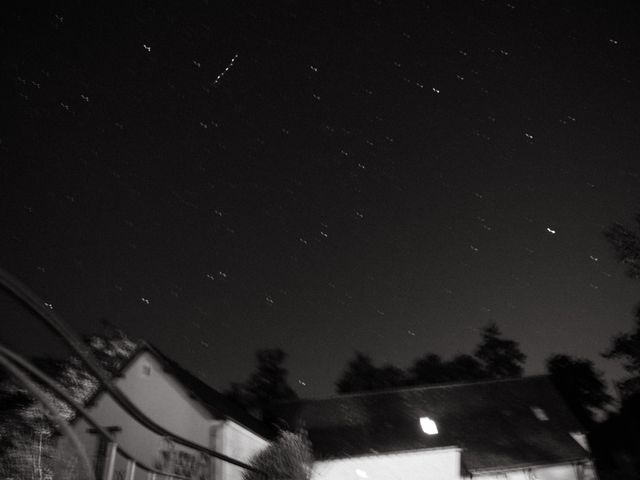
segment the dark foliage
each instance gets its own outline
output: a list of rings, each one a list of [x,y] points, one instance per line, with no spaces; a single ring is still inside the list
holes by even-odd
[[[53,474],[53,469],[65,464],[70,457],[60,456],[61,450],[54,454],[55,435],[56,429],[46,417],[40,405],[18,384],[11,378],[4,376],[0,381],[0,478],[19,478],[46,477]],[[78,403],[83,403],[98,389],[98,381],[85,368],[77,357],[71,356],[63,359],[40,357],[31,360],[35,365],[64,388]],[[113,374],[135,351],[138,345],[119,330],[112,330],[104,335],[91,335],[83,338],[91,352],[95,356],[106,371]],[[74,415],[72,408],[64,402],[56,398],[52,398],[53,407],[66,419],[70,420]]]
[[[474,381],[488,378],[488,374],[479,360],[472,356],[467,354],[459,354],[447,363],[447,368],[450,379],[450,381]]]
[[[636,313],[635,324],[631,332],[618,334],[612,340],[612,346],[602,355],[606,358],[620,360],[624,368],[629,376],[621,381],[617,384],[623,400],[640,394],[640,307]]]
[[[451,380],[450,372],[447,365],[438,354],[429,353],[415,360],[409,370],[411,381],[414,384],[442,383]]]
[[[626,274],[631,278],[640,279],[640,213],[636,217],[638,233],[620,224],[616,223],[607,228],[603,233],[605,237],[615,250],[618,260],[626,266]]]
[[[406,384],[406,376],[403,370],[390,364],[386,364],[381,367],[376,367],[369,356],[356,351],[354,359],[350,360],[341,377],[336,383],[338,393],[351,393],[376,390],[401,386]]]
[[[336,384],[337,393],[352,393],[378,390],[397,387],[452,382],[474,381],[483,379],[513,377],[521,376],[526,356],[520,351],[518,342],[504,338],[496,324],[490,324],[483,329],[481,342],[476,349],[476,355],[459,354],[448,361],[433,353],[427,353],[416,359],[406,371],[389,364],[377,367],[368,355],[358,352],[348,363]]]
[[[278,348],[263,349],[256,352],[256,369],[244,383],[232,383],[229,390],[225,393],[227,397],[248,409],[262,419],[269,420],[271,407],[274,403],[295,400],[299,397],[289,385],[287,381],[288,372],[284,365],[287,355],[282,349]]]
[[[611,346],[603,353],[604,358],[620,360],[627,373],[627,377],[616,383],[620,394],[620,411],[611,414],[606,421],[594,427],[590,435],[596,461],[600,469],[600,476],[603,480],[636,479],[640,477],[640,306],[636,312],[634,325],[629,333],[620,333],[612,338]],[[636,231],[619,224],[613,224],[602,233],[615,251],[617,259],[626,267],[625,273],[631,278],[640,280],[640,213],[636,218]]]
[[[312,448],[306,431],[302,430],[296,432],[280,431],[277,439],[251,459],[249,463],[263,474],[247,471],[243,473],[243,480],[265,480],[265,475],[268,480],[309,480],[311,476],[311,469],[313,462]]]
[[[624,368],[628,374],[627,378],[618,383],[623,402],[640,396],[640,308],[638,306],[635,317],[635,324],[629,333],[620,333],[613,338],[611,347],[602,355],[606,358],[620,360]],[[620,224],[613,224],[604,231],[604,235],[616,252],[619,261],[627,267],[626,274],[631,278],[640,279],[640,213],[636,217],[636,232]]]
[[[496,323],[489,323],[482,331],[482,339],[480,344],[475,351],[475,355],[483,364],[483,368],[489,378],[499,378],[518,377],[522,376],[526,355],[520,350],[518,342],[508,339],[502,338],[502,333]]]
[[[379,384],[383,389],[403,386],[407,384],[406,372],[400,368],[388,363],[378,368],[377,374],[379,379]]]
[[[548,372],[556,387],[579,420],[587,427],[592,427],[595,421],[594,412],[603,409],[612,402],[612,398],[606,391],[606,385],[602,377],[602,373],[596,370],[592,361],[585,359],[576,358],[562,354],[557,354],[548,358],[546,362]]]
[[[412,384],[425,384],[450,382],[473,381],[489,378],[480,361],[468,354],[459,354],[449,361],[443,361],[440,356],[431,353],[423,356],[415,360],[409,370]]]

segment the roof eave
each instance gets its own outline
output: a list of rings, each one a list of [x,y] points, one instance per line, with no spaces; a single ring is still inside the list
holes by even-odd
[[[591,456],[583,456],[581,457],[573,457],[562,460],[545,463],[540,462],[516,464],[503,467],[471,468],[466,466],[467,470],[473,475],[483,475],[495,473],[500,473],[534,469],[578,464],[592,462]]]
[[[398,455],[407,454],[416,454],[435,451],[438,450],[443,450],[462,451],[462,448],[456,445],[449,445],[447,446],[427,447],[423,448],[398,450],[369,452],[358,454],[326,457],[315,460],[315,462],[332,461],[346,461],[352,459]]]

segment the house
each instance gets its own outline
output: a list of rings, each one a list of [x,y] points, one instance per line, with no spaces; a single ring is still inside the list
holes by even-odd
[[[427,480],[481,479],[540,480],[584,480],[596,478],[583,429],[569,410],[549,379],[543,375],[523,378],[407,388],[338,396],[324,399],[306,400],[284,405],[280,412],[281,421],[289,428],[306,427],[314,450],[314,480]]]
[[[248,462],[253,455],[266,446],[273,433],[271,429],[247,413],[155,348],[147,343],[143,343],[120,369],[113,381],[132,402],[152,420],[174,434],[243,462]],[[87,403],[88,412],[100,423],[111,431],[119,445],[142,463],[160,470],[199,480],[223,479],[228,480],[241,480],[243,469],[227,462],[212,459],[207,455],[175,443],[151,431],[139,423],[117,404],[107,392],[100,388]],[[82,418],[74,422],[74,429],[96,466],[97,478],[101,478],[104,467],[106,443]],[[126,460],[117,455],[114,478],[125,478]],[[147,478],[141,473],[133,478]]]
[[[462,479],[503,480],[588,480],[597,478],[582,429],[547,376],[534,376],[525,378],[413,387],[283,403],[278,410],[281,426],[288,429],[307,428],[314,452],[313,480],[458,480]],[[152,346],[144,342],[121,368],[114,381],[130,400],[152,420],[177,435],[246,463],[275,437],[273,429],[247,413]],[[104,390],[98,390],[88,404],[89,411],[100,424],[109,428],[119,444],[141,462],[158,469],[198,480],[241,480],[243,469],[172,442],[141,425],[126,412]],[[106,443],[80,418],[73,426],[96,463],[97,472],[103,471]],[[126,461],[118,456],[115,467],[115,478],[126,478]],[[134,475],[134,479],[147,477]]]

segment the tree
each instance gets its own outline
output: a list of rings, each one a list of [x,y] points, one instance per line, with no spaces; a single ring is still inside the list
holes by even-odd
[[[502,338],[502,333],[496,323],[491,323],[483,328],[481,342],[475,352],[475,356],[482,362],[484,370],[490,378],[497,378],[518,377],[522,376],[523,370],[523,366],[526,360],[526,355],[520,350],[518,342],[508,339]]]
[[[360,352],[356,352],[354,358],[350,360],[340,378],[336,383],[337,393],[353,393],[378,389],[377,382],[377,370],[369,356]]]
[[[635,325],[632,331],[628,333],[620,333],[612,339],[612,346],[603,354],[604,358],[621,360],[624,369],[630,375],[625,379],[616,383],[623,400],[630,399],[634,397],[640,398],[640,307],[636,313]]]
[[[617,384],[621,394],[623,402],[632,398],[636,398],[636,403],[640,403],[640,307],[638,307],[635,316],[635,325],[630,333],[620,333],[612,339],[612,346],[602,355],[606,358],[621,360],[624,368],[630,376]],[[604,235],[616,252],[618,260],[626,266],[626,275],[634,279],[640,279],[640,213],[636,216],[637,232],[620,224],[616,223],[604,230]]]
[[[415,360],[409,369],[411,381],[412,384],[439,383],[446,382],[451,380],[450,373],[448,367],[439,355],[431,353],[428,353]]]
[[[407,384],[407,380],[406,373],[400,368],[387,362],[377,369],[378,384],[380,389],[385,389],[403,386]]]
[[[298,397],[294,390],[288,385],[287,380],[288,371],[283,365],[288,355],[280,348],[262,349],[256,352],[256,368],[245,383],[232,383],[229,390],[225,393],[227,397],[244,406],[253,412],[262,419],[269,420],[271,416],[270,411],[273,404],[279,402],[296,400]]]
[[[392,388],[406,384],[406,375],[401,369],[390,364],[386,364],[381,367],[376,367],[369,356],[360,352],[356,352],[354,358],[350,360],[340,378],[336,383],[337,393],[351,393],[378,390],[386,388]]]
[[[225,397],[237,404],[246,408],[249,408],[248,399],[246,393],[245,393],[243,384],[238,382],[231,382],[228,390],[224,392]]]
[[[5,376],[0,379],[0,478],[47,478],[53,475],[54,466],[59,467],[71,457],[63,458],[55,447],[55,428],[46,417],[40,404],[35,402],[25,389],[10,378]],[[46,374],[67,390],[78,403],[85,403],[98,387],[98,380],[87,371],[81,361],[75,355],[62,359],[55,359],[43,357],[32,359],[32,362]],[[103,335],[90,335],[83,338],[93,354],[108,373],[114,374],[124,362],[133,354],[137,347],[137,343],[131,340],[121,330],[112,330]],[[51,403],[66,421],[71,420],[75,413],[69,405],[48,391]]]
[[[640,478],[640,410],[640,307],[636,310],[635,323],[630,332],[618,334],[612,338],[611,345],[603,354],[604,358],[621,360],[628,377],[616,383],[621,399],[619,411],[609,415],[608,419],[594,430],[593,442],[598,460],[614,473],[611,478]],[[640,213],[636,218],[635,230],[617,223],[613,224],[604,230],[603,234],[616,253],[617,260],[626,267],[626,275],[633,279],[640,279]]]
[[[484,369],[480,361],[468,354],[459,354],[451,360],[447,362],[446,367],[451,381],[472,381],[485,379],[489,376]]]
[[[631,278],[636,279],[640,279],[640,213],[636,217],[638,233],[616,222],[604,230],[603,234],[616,252],[618,260],[627,267],[626,274]]]
[[[451,382],[460,382],[486,379],[487,375],[480,361],[468,354],[458,354],[450,360],[445,361],[437,354],[429,353],[415,360],[413,364],[410,368],[410,380],[411,384],[425,384]]]
[[[601,372],[596,370],[592,361],[586,359],[576,358],[562,354],[556,354],[549,357],[546,362],[547,371],[552,381],[576,416],[586,427],[591,428],[595,422],[594,413],[603,409],[612,402],[612,398],[606,391],[606,386]]]
[[[281,430],[276,440],[254,456],[249,463],[261,472],[244,471],[242,480],[262,480],[266,478],[270,480],[309,480],[311,476],[311,471],[313,460],[311,445],[306,431],[302,430],[292,432]]]

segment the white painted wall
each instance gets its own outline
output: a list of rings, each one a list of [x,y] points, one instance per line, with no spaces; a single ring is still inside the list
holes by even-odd
[[[314,462],[312,480],[428,480],[432,479],[443,480],[460,480],[460,448],[452,447],[381,455],[365,456]]]
[[[229,420],[224,422],[224,438],[221,451],[226,455],[244,462],[248,463],[254,455],[267,446],[269,442],[257,435],[247,430],[235,422]],[[241,480],[244,469],[225,462],[218,461],[221,468],[218,470],[221,474],[215,478],[221,480]]]
[[[163,371],[161,363],[151,354],[144,351],[134,363],[127,370],[125,377],[118,380],[118,385],[131,401],[135,404],[150,418],[168,430],[204,446],[209,446],[209,425],[203,425],[203,421],[207,422],[213,419],[211,414],[185,391],[184,387],[172,376]],[[151,372],[148,376],[143,373],[144,366],[151,366]]]
[[[171,432],[204,446],[246,462],[256,452],[268,444],[265,440],[231,420],[223,421],[214,419],[211,414],[194,399],[190,397],[188,393],[174,377],[163,371],[162,364],[150,352],[142,352],[123,373],[122,377],[116,379],[116,384],[132,402],[153,420]],[[115,435],[118,443],[136,458],[152,467],[158,461],[163,460],[160,451],[174,449],[199,457],[199,453],[179,445],[171,445],[162,437],[148,430],[133,419],[107,394],[101,394],[89,411],[100,424],[106,427],[117,426],[123,430]],[[98,443],[96,435],[87,433],[88,425],[84,420],[79,420],[74,427],[91,457],[95,457]],[[219,471],[215,478],[227,480],[241,480],[241,469],[226,464],[222,464],[227,471]],[[213,477],[213,460],[207,478]]]
[[[569,464],[558,465],[534,468],[530,470],[517,470],[499,473],[487,474],[474,474],[472,479],[487,480],[594,480],[597,478],[593,466],[590,462],[582,471],[582,476],[579,475],[579,467]]]
[[[209,428],[213,420],[210,414],[193,399],[189,398],[188,394],[173,377],[164,372],[160,363],[154,356],[144,351],[123,373],[124,375],[116,380],[116,384],[132,402],[153,420],[168,430],[202,445],[209,447]],[[104,426],[118,426],[123,430],[115,436],[123,447],[145,463],[153,464],[157,457],[157,453],[166,443],[163,438],[143,427],[126,413],[109,395],[101,393],[90,410],[91,414]],[[83,420],[76,425],[76,431],[83,435],[87,427]],[[151,367],[149,376],[144,374],[143,367]],[[90,453],[96,451],[94,446]]]

